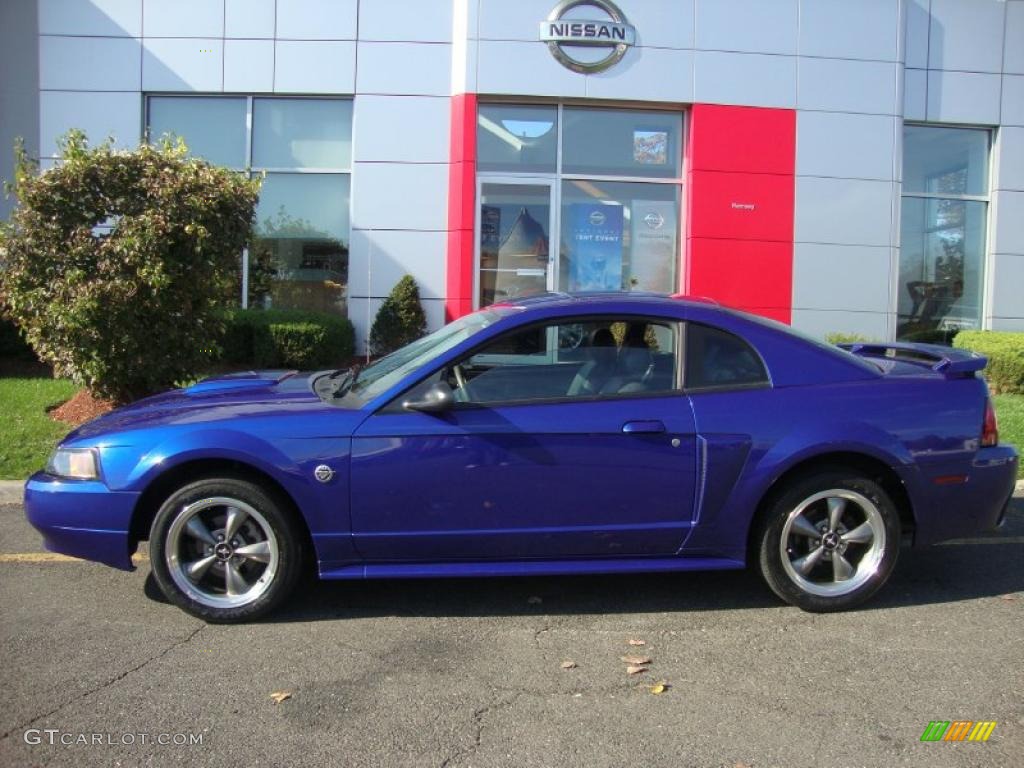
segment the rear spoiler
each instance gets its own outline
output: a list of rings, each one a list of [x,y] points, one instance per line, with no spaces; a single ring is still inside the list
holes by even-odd
[[[925,365],[935,372],[954,378],[972,375],[985,368],[987,364],[987,358],[972,351],[937,345],[903,342],[859,342],[838,344],[839,347],[861,357],[877,357]]]

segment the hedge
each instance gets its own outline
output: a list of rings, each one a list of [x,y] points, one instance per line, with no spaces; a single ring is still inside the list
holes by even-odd
[[[221,342],[224,362],[262,367],[287,367],[307,370],[346,364],[354,354],[354,327],[348,319],[329,314],[296,310],[237,309],[227,312],[225,333]]]
[[[972,350],[987,357],[988,363],[983,374],[994,394],[1024,394],[1024,332],[1003,332],[970,330],[959,332],[953,340],[953,347]]]

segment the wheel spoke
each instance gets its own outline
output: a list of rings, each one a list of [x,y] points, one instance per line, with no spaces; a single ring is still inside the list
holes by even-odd
[[[819,546],[804,556],[796,560],[792,561],[792,565],[801,575],[807,576],[810,572],[820,561],[824,553],[824,548]]]
[[[852,565],[837,551],[833,551],[832,556],[833,576],[835,581],[844,581],[852,577],[855,571]]]
[[[217,542],[211,534],[206,526],[197,514],[192,516],[186,524],[185,531],[191,536],[211,546],[216,546]]]
[[[846,499],[838,497],[829,497],[827,501],[829,516],[829,530],[834,531],[838,528],[847,504]]]
[[[841,536],[841,540],[845,543],[850,544],[848,543],[864,544],[868,543],[874,539],[874,531],[871,525],[867,521]]]
[[[194,582],[198,582],[204,576],[211,566],[217,559],[214,554],[193,562],[184,564],[183,568],[188,578]]]
[[[243,546],[234,550],[235,554],[251,560],[263,563],[269,563],[271,558],[271,549],[269,541],[263,541]]]
[[[236,534],[242,523],[248,517],[248,513],[236,507],[228,507],[227,516],[224,535],[225,539],[230,541]]]
[[[225,564],[225,574],[226,594],[233,597],[243,594],[248,591],[249,586],[232,560],[228,560]]]
[[[796,516],[793,520],[791,528],[791,532],[801,536],[817,539],[821,537],[821,532],[801,514]]]

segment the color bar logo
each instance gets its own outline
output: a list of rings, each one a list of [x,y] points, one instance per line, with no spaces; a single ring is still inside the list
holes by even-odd
[[[930,721],[919,739],[923,742],[946,741],[977,741],[981,742],[988,741],[997,723],[993,721]]]

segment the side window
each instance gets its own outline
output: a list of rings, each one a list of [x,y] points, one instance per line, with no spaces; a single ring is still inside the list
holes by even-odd
[[[759,356],[749,344],[736,335],[711,327],[692,323],[687,326],[685,385],[687,389],[695,389],[717,387],[735,387],[765,385],[769,383],[767,373]]]
[[[677,325],[669,321],[610,317],[566,321],[516,330],[500,337],[443,373],[459,402],[486,404],[543,400],[624,396],[671,392],[676,389],[677,371],[676,349]]]

